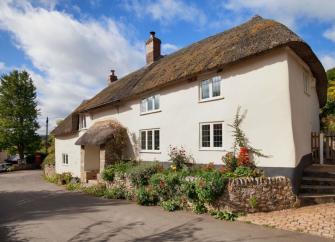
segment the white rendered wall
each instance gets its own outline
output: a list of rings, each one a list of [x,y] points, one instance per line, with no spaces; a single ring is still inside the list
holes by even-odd
[[[80,153],[81,147],[77,145],[75,145],[75,143],[79,137],[78,133],[77,135],[75,135],[60,137],[55,138],[55,164],[56,172],[58,173],[71,172],[73,176],[81,177],[80,176],[80,164],[81,158]],[[68,154],[68,164],[63,164],[62,161],[62,155],[63,153]]]
[[[290,80],[290,90],[292,114],[292,122],[294,139],[295,143],[296,161],[296,166],[303,156],[307,154],[311,153],[311,132],[319,132],[320,128],[319,121],[319,105],[317,93],[316,91],[315,80],[313,82],[313,76],[308,66],[298,57],[291,51],[288,51],[289,76]],[[305,94],[304,87],[303,75],[304,71],[308,73],[310,77],[310,90],[309,94]]]
[[[272,157],[258,159],[257,165],[269,167],[295,167],[296,160],[295,153],[295,148],[292,131],[291,111],[289,87],[287,54],[286,49],[281,49],[262,56],[255,57],[236,65],[232,66],[220,73],[223,78],[222,85],[223,99],[209,102],[199,103],[199,82],[209,76],[199,77],[198,81],[179,85],[162,90],[158,92],[148,94],[160,94],[160,100],[161,112],[144,115],[140,115],[140,99],[134,100],[118,108],[96,111],[92,114],[93,122],[106,119],[116,119],[129,129],[130,139],[136,143],[141,129],[160,128],[161,152],[144,153],[138,152],[138,146],[134,145],[133,155],[143,160],[151,160],[168,161],[168,154],[169,145],[178,146],[182,145],[195,159],[199,163],[206,163],[213,162],[221,165],[221,158],[227,150],[231,150],[233,141],[231,129],[228,125],[232,122],[238,106],[247,111],[247,116],[242,126],[254,147],[262,149],[264,153]],[[199,149],[199,123],[200,122],[224,121],[223,140],[223,149],[219,151],[208,150],[204,151]]]

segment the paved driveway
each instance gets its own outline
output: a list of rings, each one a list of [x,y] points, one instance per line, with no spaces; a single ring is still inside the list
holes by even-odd
[[[102,199],[75,192],[67,192],[63,188],[47,183],[42,179],[40,171],[22,171],[13,173],[0,174],[0,241],[137,241],[235,241],[288,241],[293,242],[298,241],[311,242],[328,240],[300,233],[284,231],[240,222],[230,222],[220,221],[206,215],[197,215],[183,211],[171,213],[163,211],[160,207],[144,207],[124,201]]]

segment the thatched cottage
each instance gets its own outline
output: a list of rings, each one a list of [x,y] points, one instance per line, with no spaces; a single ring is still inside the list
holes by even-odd
[[[233,141],[231,129],[228,125],[232,122],[238,106],[248,111],[243,127],[252,145],[262,150],[269,158],[258,158],[257,165],[264,168],[269,175],[285,175],[293,179],[309,159],[311,151],[310,138],[312,131],[319,131],[319,108],[325,105],[327,84],[324,68],[308,44],[285,26],[272,20],[268,20],[257,16],[239,26],[202,40],[166,56],[160,54],[160,41],[152,31],[146,45],[146,57],[147,63],[144,67],[118,79],[113,72],[110,76],[109,84],[98,94],[75,109],[53,132],[56,138],[56,169],[58,173],[67,172],[86,180],[92,172],[100,172],[106,161],[107,148],[106,144],[112,136],[116,122],[127,129],[129,146],[122,156],[126,159],[139,159],[145,161],[168,161],[169,146],[183,146],[194,158],[197,163],[209,163],[222,164],[221,159],[224,153],[231,149]]]

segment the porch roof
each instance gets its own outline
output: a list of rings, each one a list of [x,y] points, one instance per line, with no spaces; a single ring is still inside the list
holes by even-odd
[[[124,129],[121,124],[114,120],[108,120],[104,121],[99,121],[95,123],[77,140],[75,144],[78,145],[94,145],[98,146],[106,143],[109,139],[113,138],[113,136],[120,128]]]

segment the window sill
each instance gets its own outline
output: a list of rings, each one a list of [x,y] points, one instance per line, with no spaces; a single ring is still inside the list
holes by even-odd
[[[213,101],[224,99],[224,97],[223,96],[219,96],[219,97],[212,98],[202,99],[199,100],[199,103],[203,103]]]
[[[216,148],[212,147],[208,147],[204,148],[199,148],[199,151],[223,151],[225,150],[221,147]]]
[[[149,114],[161,112],[161,109],[157,109],[159,110],[156,110],[145,112],[140,113],[141,117],[143,115],[148,115]]]
[[[140,153],[148,153],[157,154],[161,154],[161,151],[159,150],[154,151],[156,150],[141,150]]]

